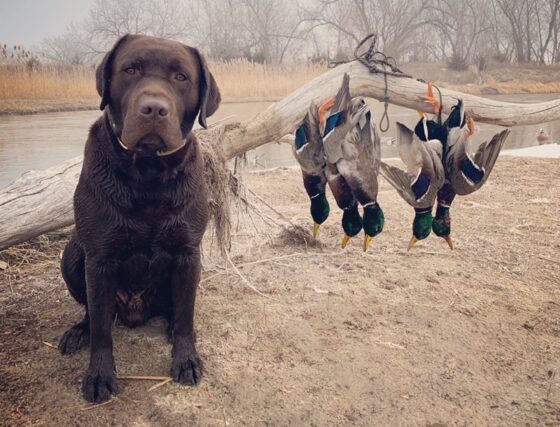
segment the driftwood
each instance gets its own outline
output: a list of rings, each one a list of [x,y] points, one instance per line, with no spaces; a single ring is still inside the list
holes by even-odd
[[[28,172],[21,178],[0,191],[0,250],[47,232],[73,224],[72,198],[81,166],[81,158],[75,158],[62,164],[43,171]],[[225,158],[230,159],[267,143],[279,141],[283,136],[294,131],[312,101],[319,103],[336,94],[345,71],[349,74],[352,94],[383,100],[385,92],[384,75],[372,74],[360,63],[354,62],[339,66],[323,74],[251,119],[224,132],[222,144]],[[560,100],[534,104],[506,103],[448,90],[441,88],[444,113],[460,98],[464,99],[467,112],[477,121],[507,126],[541,123],[560,119]],[[420,98],[426,94],[426,84],[407,78],[387,76],[389,102],[403,107],[430,112],[431,107]]]

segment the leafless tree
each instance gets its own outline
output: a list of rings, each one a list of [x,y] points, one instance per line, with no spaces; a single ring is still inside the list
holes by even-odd
[[[379,36],[379,48],[389,55],[401,59],[412,55],[417,43],[415,36],[419,30],[430,22],[430,17],[424,13],[433,0],[396,0],[392,1],[382,0],[317,0],[315,19],[317,26],[323,26],[336,34],[335,56],[344,56],[341,51],[351,52],[356,44],[368,34],[375,33]]]
[[[557,23],[559,19],[560,11],[560,0],[536,0],[534,17],[531,24],[537,32],[533,49],[536,58],[540,65],[544,65],[548,56],[553,60],[554,51],[549,49],[552,41],[554,43],[553,37],[558,38],[558,27]]]
[[[449,56],[456,61],[466,62],[473,58],[473,49],[481,35],[489,29],[481,21],[480,17],[485,15],[480,12],[486,2],[477,0],[464,1],[448,0],[436,0],[428,8],[426,13],[432,15],[431,25],[436,28],[440,35],[440,39],[443,45],[442,51],[446,51],[449,47]]]
[[[449,60],[457,57],[463,62],[472,62],[482,56],[491,56],[499,59],[521,62],[534,61],[542,64],[560,61],[560,0],[287,0],[283,2],[269,0],[95,0],[87,17],[60,36],[45,39],[42,48],[43,57],[52,61],[77,64],[94,62],[117,38],[127,33],[139,33],[180,40],[201,47],[210,56],[227,59],[239,57],[276,64],[308,58],[342,59],[351,57],[357,43],[368,34],[377,33],[379,42],[378,48],[398,60]]]

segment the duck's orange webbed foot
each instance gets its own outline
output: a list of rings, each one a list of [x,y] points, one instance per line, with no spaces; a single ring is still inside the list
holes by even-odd
[[[468,138],[473,135],[476,131],[476,125],[474,119],[473,119],[469,117],[467,121],[467,126],[466,137]]]
[[[439,115],[441,110],[441,105],[439,101],[435,98],[433,88],[433,84],[430,80],[430,82],[428,82],[428,87],[427,96],[423,97],[424,101],[432,106],[434,110],[434,114]]]
[[[335,102],[335,98],[330,98],[320,105],[318,109],[318,113],[319,117],[320,125],[323,126],[325,125],[325,116],[327,111],[334,106]]]

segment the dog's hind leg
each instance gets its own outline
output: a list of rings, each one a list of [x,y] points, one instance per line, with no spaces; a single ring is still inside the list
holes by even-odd
[[[79,322],[66,331],[60,340],[58,346],[60,352],[64,355],[72,354],[88,346],[89,342],[89,316],[86,308],[86,313],[82,321]]]
[[[87,298],[84,261],[85,257],[83,250],[79,244],[74,233],[64,251],[61,263],[61,272],[70,293],[75,300],[85,306],[86,311],[84,319],[65,332],[58,345],[60,352],[65,355],[74,353],[88,345],[89,341],[89,317],[87,307]]]

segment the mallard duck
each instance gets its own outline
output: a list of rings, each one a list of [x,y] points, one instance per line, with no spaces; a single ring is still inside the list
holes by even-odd
[[[447,140],[448,149],[444,159],[444,165],[448,179],[456,194],[461,195],[467,195],[479,189],[487,180],[494,166],[502,147],[510,133],[509,128],[497,133],[489,140],[479,145],[475,152],[470,145],[471,137],[476,130],[473,118],[465,119],[463,104],[460,99],[458,103],[454,108],[445,124],[449,128]],[[458,118],[453,120],[454,114]],[[462,124],[457,126],[457,122]]]
[[[375,126],[370,108],[362,97],[351,98],[349,87],[349,76],[345,73],[342,85],[334,101],[331,112],[326,121],[323,139],[325,152],[327,160],[327,177],[329,185],[340,207],[344,210],[342,224],[345,234],[342,241],[343,249],[352,237],[358,234],[363,227],[365,236],[362,250],[367,251],[372,239],[382,231],[384,223],[384,217],[383,212],[377,201],[378,183],[377,179],[379,170],[380,156],[380,139]],[[358,203],[363,206],[363,219],[359,216]]]
[[[317,238],[320,226],[329,217],[330,207],[325,192],[327,180],[325,172],[326,164],[322,138],[320,130],[320,116],[316,105],[312,102],[305,117],[295,133],[295,142],[292,148],[293,153],[301,168],[303,177],[304,186],[311,202],[310,211],[314,223],[313,236]]]
[[[445,239],[452,250],[454,248],[450,236],[451,228],[450,207],[456,195],[467,195],[479,189],[487,180],[494,166],[500,152],[510,132],[506,129],[494,135],[491,140],[483,143],[474,151],[471,146],[471,136],[476,132],[475,121],[471,118],[466,118],[463,102],[459,100],[457,105],[453,107],[451,112],[444,124],[447,129],[447,148],[445,152],[443,163],[447,181],[438,194],[438,205],[432,227],[435,234]]]
[[[445,176],[442,162],[443,146],[441,141],[434,139],[424,142],[411,130],[401,123],[397,123],[398,132],[399,152],[401,158],[407,168],[406,172],[400,169],[381,162],[381,173],[397,191],[405,201],[415,209],[415,217],[413,223],[413,235],[408,246],[409,251],[416,242],[429,236],[432,228],[432,210],[438,192],[444,184]]]

